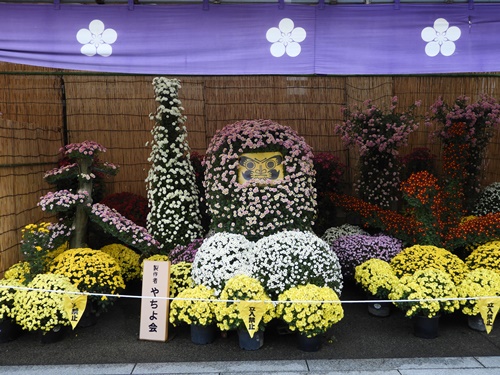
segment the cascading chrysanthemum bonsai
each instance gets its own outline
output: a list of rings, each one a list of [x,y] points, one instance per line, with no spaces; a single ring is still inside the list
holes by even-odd
[[[181,87],[179,80],[156,77],[153,82],[157,102],[159,103],[156,113],[149,116],[156,123],[152,130],[153,139],[151,143],[152,150],[148,161],[152,164],[146,179],[148,200],[150,209],[147,219],[147,228],[159,242],[161,253],[168,254],[176,245],[187,245],[197,238],[202,237],[201,215],[199,208],[199,199],[194,170],[190,160],[190,151],[187,139],[187,131],[184,124],[186,119],[182,114],[183,109],[178,98],[178,91]]]
[[[61,190],[54,192],[50,192],[41,199],[39,204],[43,211],[52,212],[75,212],[72,221],[72,225],[75,229],[70,241],[71,248],[81,247],[86,243],[88,215],[86,211],[88,207],[92,204],[92,185],[97,173],[113,175],[117,173],[118,167],[110,163],[94,163],[95,159],[99,152],[106,152],[106,148],[94,141],[85,141],[81,143],[75,143],[64,146],[61,150],[64,156],[69,158],[74,163],[53,169],[47,172],[44,177],[47,182],[51,184],[56,184],[62,180],[78,178],[78,187],[76,191],[65,190]]]

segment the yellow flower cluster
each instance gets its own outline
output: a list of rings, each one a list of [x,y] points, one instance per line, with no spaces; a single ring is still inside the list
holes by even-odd
[[[57,325],[70,325],[69,319],[64,307],[64,294],[33,290],[18,290],[14,298],[14,306],[11,312],[15,318],[17,323],[25,330],[36,330],[49,331]],[[38,274],[28,285],[28,287],[36,289],[65,291],[72,292],[78,292],[78,290],[71,282],[68,278],[62,275],[50,274]]]
[[[423,300],[425,301],[405,302],[394,302],[396,306],[406,311],[406,316],[411,317],[418,315],[429,317],[435,316],[442,312],[450,313],[459,308],[459,302],[456,300],[440,300],[438,299],[458,298],[458,292],[454,282],[449,274],[443,270],[432,268],[421,269],[417,271],[412,275],[406,275],[401,278],[399,283],[388,296],[393,300]]]
[[[16,280],[23,284],[25,284],[26,280],[26,276],[25,275],[30,273],[30,267],[28,262],[20,262],[11,266],[9,269],[5,271],[4,275],[4,279],[12,280]]]
[[[91,293],[118,294],[125,286],[122,276],[121,269],[113,257],[99,250],[93,250],[89,248],[78,248],[68,250],[62,253],[54,259],[50,266],[50,272],[68,277],[71,281],[79,290]],[[96,302],[103,312],[108,306],[114,302],[105,296],[90,296],[91,300]]]
[[[312,284],[308,284],[290,288],[278,296],[279,303],[277,307],[277,315],[284,320],[292,331],[297,331],[308,337],[313,337],[325,332],[332,326],[344,317],[344,312],[338,296],[334,290],[328,287],[320,287]]]
[[[192,288],[187,288],[180,292],[177,296],[179,299],[173,300],[170,305],[170,321],[174,326],[183,322],[189,324],[193,324],[205,326],[215,323],[215,303],[214,305],[215,294],[214,290],[203,285],[199,285]]]
[[[469,270],[466,264],[457,256],[445,249],[430,245],[415,245],[404,249],[391,260],[390,263],[397,277],[414,274],[416,271],[425,269],[431,267],[442,270],[448,273],[457,285]]]
[[[194,285],[191,275],[192,264],[187,262],[180,262],[176,264],[170,266],[170,297],[175,297],[186,288],[189,288]]]
[[[486,268],[500,273],[500,240],[495,240],[479,246],[466,258],[465,262],[470,269],[482,268]]]
[[[261,283],[254,278],[244,275],[237,275],[228,280],[219,297],[220,301],[215,304],[215,312],[218,326],[222,331],[226,331],[239,328],[244,326],[244,322],[240,315],[239,302],[224,302],[227,301],[267,301],[270,303],[265,303],[265,311],[259,324],[259,329],[261,329],[276,316],[275,308]]]
[[[500,275],[498,272],[485,268],[477,268],[466,274],[462,282],[457,287],[459,296],[462,298],[500,296]],[[479,314],[479,309],[477,305],[477,299],[469,299],[460,301],[462,307],[462,311],[464,314],[473,316]]]
[[[53,260],[59,255],[65,251],[69,249],[69,244],[70,243],[66,242],[65,243],[61,245],[57,248],[47,253],[44,258],[45,266],[46,269],[48,270]]]
[[[21,231],[23,239],[27,239],[26,238],[27,235],[32,234],[36,232],[47,234],[50,232],[48,228],[49,227],[51,223],[47,222],[42,222],[38,224],[29,224],[24,227]]]
[[[124,245],[120,244],[112,244],[102,247],[100,250],[112,256],[118,263],[122,271],[122,276],[126,284],[129,281],[134,280],[140,278],[141,272],[140,259],[140,255],[131,249]]]
[[[10,318],[13,319],[14,317],[12,311],[14,304],[14,297],[18,289],[10,288],[3,288],[7,286],[15,287],[19,287],[24,286],[18,280],[12,279],[2,279],[0,282],[0,286],[3,286],[0,289],[0,321]]]
[[[380,299],[386,299],[394,287],[399,281],[398,277],[396,276],[392,267],[389,263],[383,260],[373,258],[363,263],[355,268],[355,281],[362,286],[365,291]]]

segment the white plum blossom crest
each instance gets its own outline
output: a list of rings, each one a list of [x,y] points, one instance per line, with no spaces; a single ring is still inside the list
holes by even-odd
[[[422,38],[427,44],[425,48],[425,53],[432,58],[440,53],[445,56],[451,56],[455,51],[456,46],[454,42],[460,38],[461,34],[461,30],[455,26],[449,27],[449,22],[443,18],[439,18],[435,20],[433,27],[427,27],[422,30],[421,35]]]
[[[286,54],[291,57],[297,57],[301,52],[301,47],[299,43],[305,40],[306,36],[306,30],[300,27],[295,28],[293,20],[285,18],[280,21],[279,27],[273,27],[269,29],[266,34],[266,37],[269,42],[273,43],[270,48],[271,54],[275,57],[280,57]]]
[[[106,29],[102,21],[97,19],[90,22],[88,29],[80,29],[76,36],[78,42],[83,45],[81,48],[81,53],[88,56],[93,56],[97,54],[104,57],[109,57],[112,53],[112,45],[117,39],[118,34],[115,30],[110,28]]]

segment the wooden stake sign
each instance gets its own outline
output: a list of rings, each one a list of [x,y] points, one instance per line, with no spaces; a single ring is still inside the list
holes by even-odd
[[[139,337],[141,340],[162,341],[166,341],[168,337],[169,290],[170,288],[170,261],[144,261],[141,310],[140,332]]]

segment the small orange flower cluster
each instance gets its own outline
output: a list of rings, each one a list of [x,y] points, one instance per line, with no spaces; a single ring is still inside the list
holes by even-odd
[[[458,226],[451,228],[447,236],[447,246],[451,248],[455,248],[459,246],[463,246],[474,243],[477,244],[485,243],[496,238],[500,238],[500,213],[491,213],[486,215],[477,217],[460,223]]]
[[[409,197],[417,199],[422,205],[429,204],[433,198],[439,190],[439,186],[437,183],[438,181],[436,177],[430,173],[426,171],[423,171],[412,174],[409,179],[401,183],[401,191]]]
[[[463,138],[468,132],[468,131],[466,123],[462,122],[453,122],[447,129],[447,136],[450,138]]]
[[[366,202],[358,198],[344,194],[331,193],[329,198],[336,206],[341,207],[346,211],[358,213],[366,224],[381,229],[387,233],[408,243],[416,243],[418,238],[425,236],[425,231],[423,226],[413,218],[402,215],[394,211],[381,208],[377,206]]]

